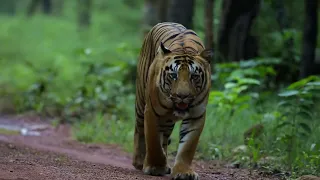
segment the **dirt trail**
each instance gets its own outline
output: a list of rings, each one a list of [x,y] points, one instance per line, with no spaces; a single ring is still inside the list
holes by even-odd
[[[0,125],[4,126],[12,124],[20,128],[28,125],[30,127],[37,125],[41,136],[24,136],[20,134],[10,133],[4,133],[0,131],[0,180],[54,180],[58,179],[65,180],[98,180],[102,179],[111,180],[118,180],[122,179],[129,180],[133,179],[144,180],[169,180],[170,176],[158,177],[143,175],[141,171],[135,170],[131,164],[131,155],[121,150],[118,146],[112,145],[86,144],[82,144],[71,139],[68,126],[63,126],[57,130],[40,120],[33,117],[23,117],[19,118],[15,117],[0,117]],[[221,167],[212,162],[202,162],[198,161],[194,163],[201,180],[209,180],[213,179],[222,180],[226,180],[241,179],[246,180],[250,179],[254,180],[263,179],[278,179],[275,177],[265,177],[260,173],[256,171],[251,171],[243,169],[233,169]]]

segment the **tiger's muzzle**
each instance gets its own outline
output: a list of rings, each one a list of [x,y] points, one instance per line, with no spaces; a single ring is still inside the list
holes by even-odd
[[[190,105],[193,101],[195,97],[190,94],[174,94],[170,96],[171,99],[174,105],[174,109],[176,110],[183,111],[188,111]]]

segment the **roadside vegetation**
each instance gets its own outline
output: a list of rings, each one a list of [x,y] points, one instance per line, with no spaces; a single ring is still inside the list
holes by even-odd
[[[62,15],[47,16],[39,13],[29,17],[25,17],[25,7],[21,5],[15,16],[0,15],[0,45],[0,102],[2,111],[18,114],[32,111],[41,116],[53,118],[53,124],[71,123],[73,127],[73,136],[78,140],[85,143],[112,143],[119,144],[131,153],[133,146],[135,85],[136,63],[142,41],[141,21],[143,0],[133,4],[123,1],[108,1],[96,0],[92,10],[92,22],[89,29],[79,31],[74,1],[65,1]],[[279,30],[278,25],[271,17],[265,15],[272,12],[270,2],[266,0],[253,26],[253,33],[259,37],[259,56],[245,61],[214,61],[212,79],[213,85],[207,110],[207,119],[197,152],[197,159],[226,161],[238,167],[261,168],[271,173],[293,178],[305,174],[320,175],[320,76],[312,75],[298,79],[297,74],[301,60],[303,16],[297,17],[290,28]],[[195,31],[204,39],[203,10],[203,3],[197,3],[196,12],[193,19]],[[169,152],[174,155],[178,142],[179,122],[175,127]],[[291,14],[298,13],[304,14],[299,9],[302,3],[295,1],[290,8]],[[216,2],[214,24],[219,25],[220,13],[218,6],[221,2]],[[294,40],[289,50],[286,45],[287,39]],[[317,37],[317,46],[319,51],[320,37]],[[214,37],[218,33],[215,28]],[[319,52],[316,57],[320,58]]]

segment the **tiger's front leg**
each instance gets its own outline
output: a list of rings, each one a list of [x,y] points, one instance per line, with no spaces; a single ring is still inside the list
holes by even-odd
[[[198,143],[200,136],[202,132],[205,120],[205,113],[200,117],[198,118],[186,119],[182,121],[180,129],[180,137],[179,146],[174,166],[173,167],[171,175],[174,180],[199,180],[199,177],[197,173],[191,167],[194,156]]]
[[[166,174],[168,170],[167,169],[167,161],[165,153],[162,147],[160,136],[158,128],[158,124],[159,118],[154,111],[154,109],[147,103],[145,111],[144,128],[145,135],[146,149],[146,154],[143,166],[143,172],[146,174],[156,176],[162,176]]]

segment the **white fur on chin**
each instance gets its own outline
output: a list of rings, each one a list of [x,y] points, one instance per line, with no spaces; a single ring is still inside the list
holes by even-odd
[[[189,112],[188,112],[174,111],[173,114],[174,116],[184,119],[188,117],[189,116]]]

